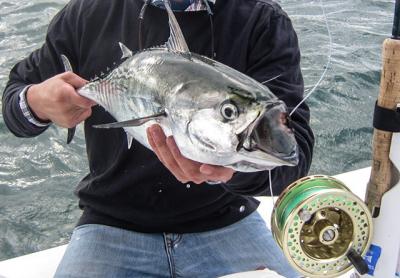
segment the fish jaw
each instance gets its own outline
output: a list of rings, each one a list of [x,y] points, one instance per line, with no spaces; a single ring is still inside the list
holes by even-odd
[[[276,167],[285,166],[296,166],[299,160],[298,153],[298,146],[296,146],[289,155],[285,156],[277,153],[273,154],[257,150],[252,152],[242,150],[238,152],[240,160],[237,164],[236,162],[234,169],[245,172],[251,172],[258,171],[271,170]],[[247,168],[247,170],[241,169],[243,167]]]
[[[293,130],[288,126],[289,120],[287,114],[287,109],[285,104],[281,101],[275,101],[265,104],[263,113],[260,113],[259,117],[240,135],[242,137],[240,146],[238,146],[238,152],[243,156],[244,160],[250,161],[256,164],[267,168],[281,166],[296,166],[299,161],[298,147]]]

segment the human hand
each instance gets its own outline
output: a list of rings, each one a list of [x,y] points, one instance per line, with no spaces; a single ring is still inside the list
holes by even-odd
[[[217,181],[226,182],[231,179],[235,171],[229,168],[200,163],[186,158],[181,154],[172,136],[167,138],[160,126],[155,124],[148,128],[147,131],[148,140],[153,150],[159,159],[170,172],[182,183],[192,182],[199,184],[209,181]]]
[[[66,72],[55,76],[39,84],[33,85],[29,88],[26,94],[27,101],[30,108],[35,114],[40,119],[44,121],[50,121],[62,127],[71,128],[88,118],[91,114],[91,107],[95,105],[95,102],[79,95],[75,90],[82,87],[88,82],[72,72]]]

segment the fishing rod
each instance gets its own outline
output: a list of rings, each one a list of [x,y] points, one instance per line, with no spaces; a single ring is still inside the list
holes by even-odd
[[[400,77],[397,73],[400,66],[400,0],[396,0],[392,33],[392,37],[385,40],[383,44],[382,60],[383,62],[381,77],[380,91],[375,109],[374,118],[373,153],[373,160],[372,171],[367,191],[366,202],[374,217],[378,218],[383,194],[391,189],[398,181],[399,174],[396,168],[394,167],[389,155],[391,147],[393,132],[400,132],[400,123],[396,120],[400,114]]]
[[[400,166],[400,76],[398,72],[400,68],[400,0],[396,0],[395,6],[392,36],[383,42],[381,79],[379,96],[376,103],[373,122],[374,130],[372,151],[373,159],[370,179],[368,183],[365,201],[373,216],[373,223],[374,231],[371,246],[365,257],[369,267],[369,273],[362,277],[383,277],[392,278],[400,276],[400,224],[397,220],[397,214],[400,209]]]
[[[400,1],[398,0],[396,0],[395,7],[394,21],[393,26],[392,35],[392,39],[399,40],[400,40]]]

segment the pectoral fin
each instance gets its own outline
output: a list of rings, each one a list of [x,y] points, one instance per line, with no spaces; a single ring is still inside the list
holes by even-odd
[[[97,125],[93,125],[94,128],[101,128],[105,129],[118,128],[133,127],[140,126],[147,122],[152,120],[156,120],[166,116],[166,113],[167,112],[163,111],[154,115],[135,119],[125,121],[110,123]]]

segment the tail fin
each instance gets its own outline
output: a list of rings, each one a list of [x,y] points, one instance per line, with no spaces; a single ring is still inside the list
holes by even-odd
[[[71,71],[72,73],[73,71],[73,69],[71,64],[69,60],[66,56],[62,54],[61,56],[62,64],[63,62],[65,72]],[[75,134],[76,128],[77,127],[72,127],[74,128],[68,128],[67,143],[68,145],[71,142]]]

